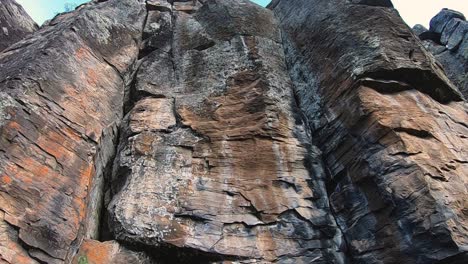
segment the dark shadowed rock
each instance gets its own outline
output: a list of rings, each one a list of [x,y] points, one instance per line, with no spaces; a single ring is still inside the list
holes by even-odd
[[[444,28],[436,33],[437,27],[432,27],[430,30],[420,33],[418,28],[416,30],[426,49],[431,52],[443,67],[447,75],[450,79],[460,90],[465,97],[468,97],[468,23],[462,14],[458,12],[444,9],[432,19],[440,24],[444,18]]]
[[[22,6],[18,4],[15,0],[2,0],[0,3],[0,52],[12,44],[17,42],[24,38],[28,35],[32,33],[37,30],[38,26],[36,24],[25,11]]]
[[[431,19],[430,24],[430,30],[436,33],[437,33],[441,34],[448,23],[453,19],[457,19],[466,20],[465,16],[461,13],[457,11],[445,8],[443,10],[438,13],[435,17]]]
[[[359,4],[373,6],[391,7],[393,7],[391,0],[347,0],[350,2],[354,4]]]
[[[428,31],[428,29],[422,25],[421,24],[417,24],[412,28],[415,33],[419,36],[424,33]]]

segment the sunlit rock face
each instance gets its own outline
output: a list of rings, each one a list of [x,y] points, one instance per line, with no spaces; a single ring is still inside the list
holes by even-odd
[[[246,0],[161,1],[149,0],[109,0],[90,2],[69,13],[59,15],[24,40],[14,40],[0,55],[0,263],[118,263],[422,263],[466,263],[468,246],[467,214],[468,150],[468,120],[466,104],[461,93],[398,15],[390,1],[312,0],[275,0],[266,9]],[[0,10],[13,1],[1,1]]]
[[[60,16],[28,38],[11,46],[0,55],[0,222],[0,259],[9,263],[62,263],[68,261],[85,236],[96,237],[98,222],[99,200],[103,177],[106,165],[113,156],[117,127],[122,118],[126,74],[138,57],[139,45],[146,10],[144,5],[135,0],[89,3],[73,13]]]

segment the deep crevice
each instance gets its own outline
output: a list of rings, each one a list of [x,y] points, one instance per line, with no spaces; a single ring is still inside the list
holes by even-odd
[[[110,195],[111,189],[112,169],[114,165],[114,162],[118,154],[118,147],[120,144],[120,137],[121,131],[119,127],[117,130],[116,137],[114,141],[114,148],[113,157],[110,158],[108,164],[104,170],[103,179],[102,189],[101,187],[102,196],[100,208],[98,235],[97,240],[101,242],[112,240],[113,236],[110,230],[108,216],[107,206],[110,201],[106,199],[106,195]]]
[[[216,43],[213,41],[208,41],[210,42],[206,43],[200,45],[196,47],[193,48],[196,50],[201,51],[206,50],[214,46],[215,46]]]
[[[343,256],[345,264],[352,260],[349,250],[349,244],[345,236],[345,232],[339,224],[337,216],[333,209],[331,202],[331,190],[334,190],[340,181],[344,179],[345,175],[341,175],[333,178],[330,170],[326,164],[322,150],[318,148],[314,138],[314,128],[310,125],[311,121],[303,110],[302,105],[303,104],[296,87],[296,82],[302,83],[296,79],[292,73],[292,68],[286,59],[288,52],[285,47],[285,43],[287,42],[284,32],[280,29],[282,46],[284,50],[284,53],[286,69],[290,77],[292,88],[292,95],[291,106],[294,116],[296,122],[296,126],[303,125],[307,135],[309,138],[304,139],[301,141],[307,140],[310,142],[302,142],[304,146],[309,154],[305,157],[304,162],[305,167],[312,179],[309,182],[310,188],[319,195],[325,196],[328,207],[331,217],[330,227],[326,227],[319,230],[326,235],[324,236],[336,237],[336,232],[339,231],[343,240],[342,244],[336,246],[338,247],[335,252],[327,251],[322,252],[327,259],[334,259],[339,255]],[[314,180],[323,182],[323,190],[319,189],[321,184],[314,184],[312,176],[317,176],[313,168],[318,164],[324,169],[325,179],[318,178]],[[278,5],[281,0],[273,0],[268,7],[269,9],[273,9]],[[313,159],[312,153],[317,153],[314,149],[316,146],[319,150],[321,152],[317,154],[316,160]],[[325,246],[330,241],[323,239],[322,242]],[[295,137],[299,139],[302,137],[295,132]]]

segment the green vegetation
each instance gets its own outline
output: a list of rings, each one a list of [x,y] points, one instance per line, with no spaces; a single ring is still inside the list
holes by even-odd
[[[78,259],[78,264],[88,264],[88,261],[86,256],[80,256]]]

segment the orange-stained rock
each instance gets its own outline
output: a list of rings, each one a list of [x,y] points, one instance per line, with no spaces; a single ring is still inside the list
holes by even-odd
[[[0,259],[12,264],[33,263],[40,261],[47,263],[65,263],[72,257],[73,251],[80,243],[83,238],[95,235],[99,223],[95,220],[102,202],[95,189],[102,189],[97,184],[103,176],[103,169],[112,157],[114,149],[111,130],[120,122],[122,114],[125,82],[124,75],[137,57],[139,44],[133,40],[140,38],[145,11],[139,3],[129,0],[87,4],[74,13],[58,17],[29,38],[15,44],[0,54],[0,203],[2,238],[0,245]]]
[[[93,240],[84,240],[78,252],[71,263],[74,264],[128,264],[132,263],[151,264],[155,264],[146,254],[134,252],[124,248],[115,241],[101,242]]]
[[[391,0],[273,0],[268,10],[247,0],[95,0],[78,7],[75,11],[57,15],[37,32],[0,53],[0,263],[12,264],[243,263],[334,263],[468,264],[468,113],[466,101],[392,7]],[[453,25],[443,27],[441,38],[458,45],[462,34],[447,36]]]
[[[286,68],[276,21],[270,11],[244,0],[238,1],[223,0],[206,3],[192,13],[177,9],[181,5],[191,6],[190,2],[176,4],[170,16],[160,15],[148,18],[147,24],[172,25],[168,29],[165,25],[146,37],[171,36],[144,57],[137,73],[133,93],[137,101],[124,120],[121,130],[121,138],[112,176],[112,200],[108,206],[109,226],[116,240],[156,249],[162,259],[170,259],[175,263],[206,263],[228,261],[239,263],[302,263],[321,262],[344,263],[344,242],[331,214],[323,180],[325,176],[319,152],[312,146],[306,123],[296,107],[291,84]],[[167,41],[173,49],[169,53],[165,52]],[[165,21],[165,17],[173,17],[171,24]],[[145,52],[152,50],[146,45]]]

